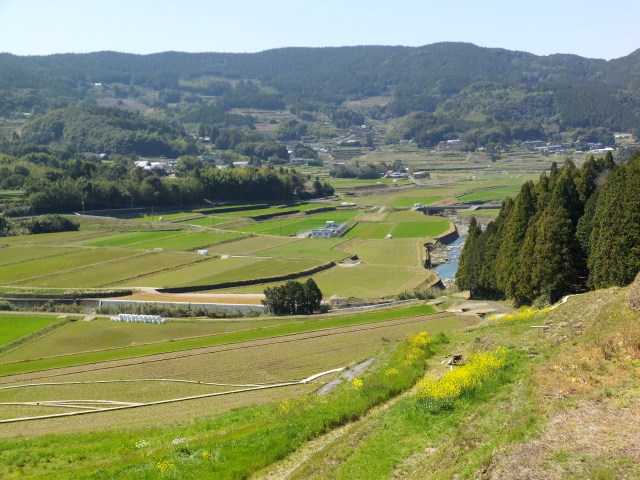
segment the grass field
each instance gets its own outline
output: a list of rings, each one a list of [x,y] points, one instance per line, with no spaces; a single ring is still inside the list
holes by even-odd
[[[500,201],[506,197],[509,196],[513,198],[520,192],[521,184],[506,186],[484,189],[457,197],[463,202],[484,201]]]
[[[85,243],[86,246],[101,247],[134,247],[139,244],[162,240],[173,237],[179,237],[185,234],[178,230],[171,230],[169,231],[152,231],[132,232],[122,233],[90,241]]]
[[[51,257],[70,253],[75,250],[71,248],[50,247],[28,246],[7,246],[9,247],[0,248],[0,265],[6,266],[30,260],[42,259],[47,257]]]
[[[134,248],[152,249],[161,248],[167,250],[179,250],[177,251],[193,250],[210,246],[220,242],[224,242],[246,236],[241,234],[229,232],[198,232],[196,233],[187,233],[183,235],[175,236],[138,243],[131,246]]]
[[[282,245],[266,249],[260,251],[260,255],[275,256],[290,258],[300,257],[303,258],[317,258],[331,260],[339,260],[344,258],[346,254],[335,250],[334,248],[345,241],[344,238],[304,238]]]
[[[335,221],[336,225],[342,223],[355,217],[359,211],[351,210],[348,211],[337,211],[311,215],[305,218],[295,217],[278,220],[272,220],[258,223],[246,227],[242,227],[238,230],[245,232],[258,233],[270,235],[288,236],[297,234],[325,225],[326,221]]]
[[[132,283],[138,285],[136,279],[144,274],[167,270],[201,261],[202,257],[194,254],[184,253],[154,252],[148,252],[141,255],[129,256],[125,258],[98,264],[91,264],[82,268],[76,268],[68,271],[52,272],[46,275],[16,282],[13,284],[36,287],[50,287],[65,288],[82,286],[90,288],[117,285],[127,285]]]
[[[164,273],[141,276],[135,280],[135,284],[156,287],[178,287],[202,285],[210,285],[224,282],[241,281],[291,274],[308,269],[323,263],[320,259],[308,258],[292,258],[231,257],[222,259],[214,259],[202,262],[194,266],[187,266]],[[127,285],[127,282],[111,282],[120,285]]]
[[[19,338],[37,331],[60,320],[56,317],[43,315],[36,316],[5,314],[0,314],[0,347]]]
[[[442,200],[442,197],[397,197],[389,203],[389,206],[396,207],[412,207],[416,204],[427,205]]]
[[[450,226],[450,222],[447,220],[438,220],[440,221],[414,223],[410,222],[396,223],[391,230],[391,235],[395,238],[415,238],[434,237],[447,231]]]
[[[357,238],[341,245],[337,248],[346,252],[355,253],[362,262],[369,264],[377,264],[397,266],[405,265],[410,266],[417,266],[425,249],[422,241],[417,241],[414,239],[378,239],[362,240]]]
[[[364,239],[383,239],[390,232],[393,225],[392,223],[376,222],[359,222],[357,225],[345,234],[345,238],[356,238],[356,237]]]
[[[26,281],[36,281],[45,276],[89,266],[97,267],[99,265],[103,267],[106,262],[113,261],[127,257],[132,257],[139,254],[139,252],[123,250],[85,249],[69,249],[68,253],[51,257],[25,261],[0,270],[0,284],[14,284],[18,282],[24,283]],[[43,281],[51,281],[55,283],[55,278],[51,278]]]
[[[0,362],[5,363],[29,360],[60,355],[69,355],[90,351],[129,347],[144,344],[173,341],[191,337],[208,336],[231,332],[267,328],[288,323],[290,320],[282,318],[264,319],[202,320],[188,320],[170,321],[165,324],[157,325],[117,322],[113,322],[105,318],[97,318],[89,322],[72,322],[13,351],[0,355]],[[16,338],[15,334],[25,331],[21,336],[56,321],[56,318],[43,316],[31,317],[20,315],[0,315],[0,345]],[[25,329],[32,326],[32,330],[26,331]]]
[[[266,236],[261,235],[257,236],[243,237],[236,240],[220,244],[213,245],[209,247],[210,253],[224,255],[249,255],[258,253],[264,250],[280,246],[283,246],[297,242],[299,240],[295,238],[272,236]]]
[[[237,342],[257,340],[266,338],[314,331],[329,328],[343,327],[349,325],[357,325],[394,319],[431,314],[435,311],[431,305],[418,305],[396,310],[385,310],[358,315],[338,316],[319,319],[305,319],[267,328],[239,331],[204,337],[171,341],[146,345],[132,346],[123,349],[105,350],[13,363],[0,363],[0,376],[22,373],[45,369],[58,368],[89,363],[100,362],[147,355],[174,352],[182,350],[214,346]],[[149,327],[162,327],[162,325],[144,324]]]

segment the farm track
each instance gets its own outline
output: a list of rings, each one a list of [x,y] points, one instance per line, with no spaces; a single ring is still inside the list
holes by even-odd
[[[438,319],[454,316],[448,312],[416,316],[365,324],[341,327],[336,327],[295,334],[289,334],[255,340],[237,342],[209,347],[203,347],[159,354],[146,355],[138,357],[130,357],[118,360],[112,360],[69,367],[65,367],[42,370],[21,374],[10,375],[0,378],[0,385],[11,385],[28,381],[47,379],[76,374],[106,370],[114,368],[134,366],[155,363],[170,360],[208,355],[224,352],[249,349],[257,347],[294,342],[298,341],[364,331],[380,329],[392,326],[422,322],[426,319]]]

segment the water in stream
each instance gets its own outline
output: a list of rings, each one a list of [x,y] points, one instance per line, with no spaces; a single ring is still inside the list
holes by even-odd
[[[435,273],[436,273],[444,283],[447,280],[455,280],[455,275],[457,271],[459,258],[462,250],[463,245],[466,239],[466,235],[460,237],[450,244],[446,245],[448,261],[434,268]]]

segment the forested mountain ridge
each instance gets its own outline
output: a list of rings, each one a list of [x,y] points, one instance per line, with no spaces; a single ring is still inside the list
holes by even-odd
[[[328,48],[284,48],[249,54],[167,52],[148,55],[138,55],[110,52],[22,57],[0,53],[0,113],[23,112],[42,112],[80,100],[93,100],[95,84],[118,84],[124,97],[138,88],[160,90],[162,98],[185,95],[218,97],[225,109],[237,106],[265,108],[282,108],[303,101],[337,106],[347,100],[383,95],[391,96],[385,109],[368,114],[400,116],[420,111],[438,114],[438,124],[451,123],[452,119],[481,118],[484,123],[513,122],[541,124],[546,131],[561,131],[568,128],[600,127],[637,132],[640,127],[640,50],[620,59],[608,61],[561,54],[546,56],[494,48],[483,48],[463,43],[440,43],[421,47],[371,46]],[[255,82],[256,91],[250,96],[235,91],[239,80]]]

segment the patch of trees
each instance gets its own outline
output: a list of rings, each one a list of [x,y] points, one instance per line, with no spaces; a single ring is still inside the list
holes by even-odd
[[[300,140],[307,134],[309,127],[307,123],[298,121],[297,119],[290,119],[284,121],[280,123],[276,129],[276,138],[280,140]]]
[[[345,129],[354,126],[362,126],[365,122],[365,118],[362,113],[356,112],[346,108],[338,108],[331,112],[331,119],[336,127]]]
[[[508,198],[504,201],[498,217],[483,230],[473,217],[460,259],[456,282],[461,289],[469,289],[473,298],[492,297],[512,298],[517,304],[529,304],[533,302],[552,303],[558,300],[562,295],[578,291],[585,287],[599,288],[629,284],[640,269],[640,151],[625,164],[616,166],[609,152],[606,157],[595,160],[591,156],[579,170],[568,160],[560,170],[554,163],[549,175],[543,173],[537,184],[526,182],[515,200]]]
[[[294,146],[293,151],[293,158],[315,159],[319,158],[318,157],[318,153],[310,146],[298,143]]]
[[[30,234],[52,233],[68,231],[77,231],[79,228],[79,223],[66,217],[59,215],[44,215],[21,220],[14,220],[0,214],[0,237],[6,236]]]
[[[330,171],[330,176],[336,178],[347,178],[370,179],[379,179],[381,175],[381,168],[373,164],[367,164],[361,167],[358,163],[353,165],[343,166],[336,167]]]
[[[321,310],[322,293],[314,280],[310,277],[306,282],[302,283],[294,280],[291,280],[280,286],[269,287],[264,290],[265,299],[262,302],[270,313],[278,315],[307,315]]]
[[[186,135],[183,129],[133,113],[118,109],[93,106],[74,105],[70,107],[53,111],[29,121],[22,130],[22,139],[26,142],[44,145],[57,144],[82,151],[128,154],[134,153],[143,155],[175,157],[184,154],[197,153],[195,145]]]

